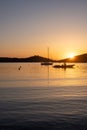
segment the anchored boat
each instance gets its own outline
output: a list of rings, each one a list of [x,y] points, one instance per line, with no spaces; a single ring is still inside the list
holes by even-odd
[[[64,68],[64,69],[68,68],[72,68],[76,65],[73,64],[69,65],[63,64],[61,65],[55,65],[52,67],[57,68]]]
[[[53,62],[50,62],[49,59],[49,47],[48,49],[48,61],[46,62],[41,62],[41,65],[53,65]]]

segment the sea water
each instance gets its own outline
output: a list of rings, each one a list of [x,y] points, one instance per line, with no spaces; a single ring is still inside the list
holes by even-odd
[[[56,130],[87,130],[87,64],[75,64],[75,67],[73,68],[62,69],[54,68],[51,66],[43,66],[42,67],[40,63],[1,63],[0,66],[0,130],[26,130],[24,129],[33,130],[49,130],[47,129]],[[22,67],[19,69],[20,65]]]

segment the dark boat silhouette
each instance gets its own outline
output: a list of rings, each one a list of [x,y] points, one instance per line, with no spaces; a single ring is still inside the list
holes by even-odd
[[[63,64],[61,65],[55,65],[52,67],[57,68],[64,68],[64,69],[68,68],[72,68],[76,65],[73,64],[69,65]]]
[[[53,65],[53,62],[50,62],[49,59],[49,47],[48,49],[48,61],[44,62],[41,62],[41,65]]]
[[[54,63],[50,62],[41,62],[41,65],[52,65]]]
[[[22,69],[21,68],[21,66],[19,66],[18,70]]]

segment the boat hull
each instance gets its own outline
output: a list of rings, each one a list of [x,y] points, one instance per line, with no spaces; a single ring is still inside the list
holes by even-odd
[[[42,62],[41,65],[52,65],[54,63],[50,62]]]
[[[76,65],[72,64],[74,65],[55,65],[52,67],[57,68],[66,68],[64,69],[68,68],[72,68]]]

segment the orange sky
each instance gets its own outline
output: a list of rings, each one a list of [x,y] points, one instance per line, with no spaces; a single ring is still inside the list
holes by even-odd
[[[87,52],[87,7],[87,1],[83,0],[82,1],[78,0],[68,1],[70,0],[55,1],[57,0],[51,1],[53,0],[46,0],[42,1],[38,0],[31,0],[27,1],[21,0],[17,0],[13,1],[9,0],[3,0],[5,1],[0,1],[0,17],[1,15],[0,22],[0,58],[1,56],[20,57],[28,57],[34,55],[48,56],[47,55],[47,47],[51,48],[50,49],[50,58],[57,59],[65,58],[69,56],[71,54],[69,53],[74,53],[76,55],[80,54],[85,53]]]

